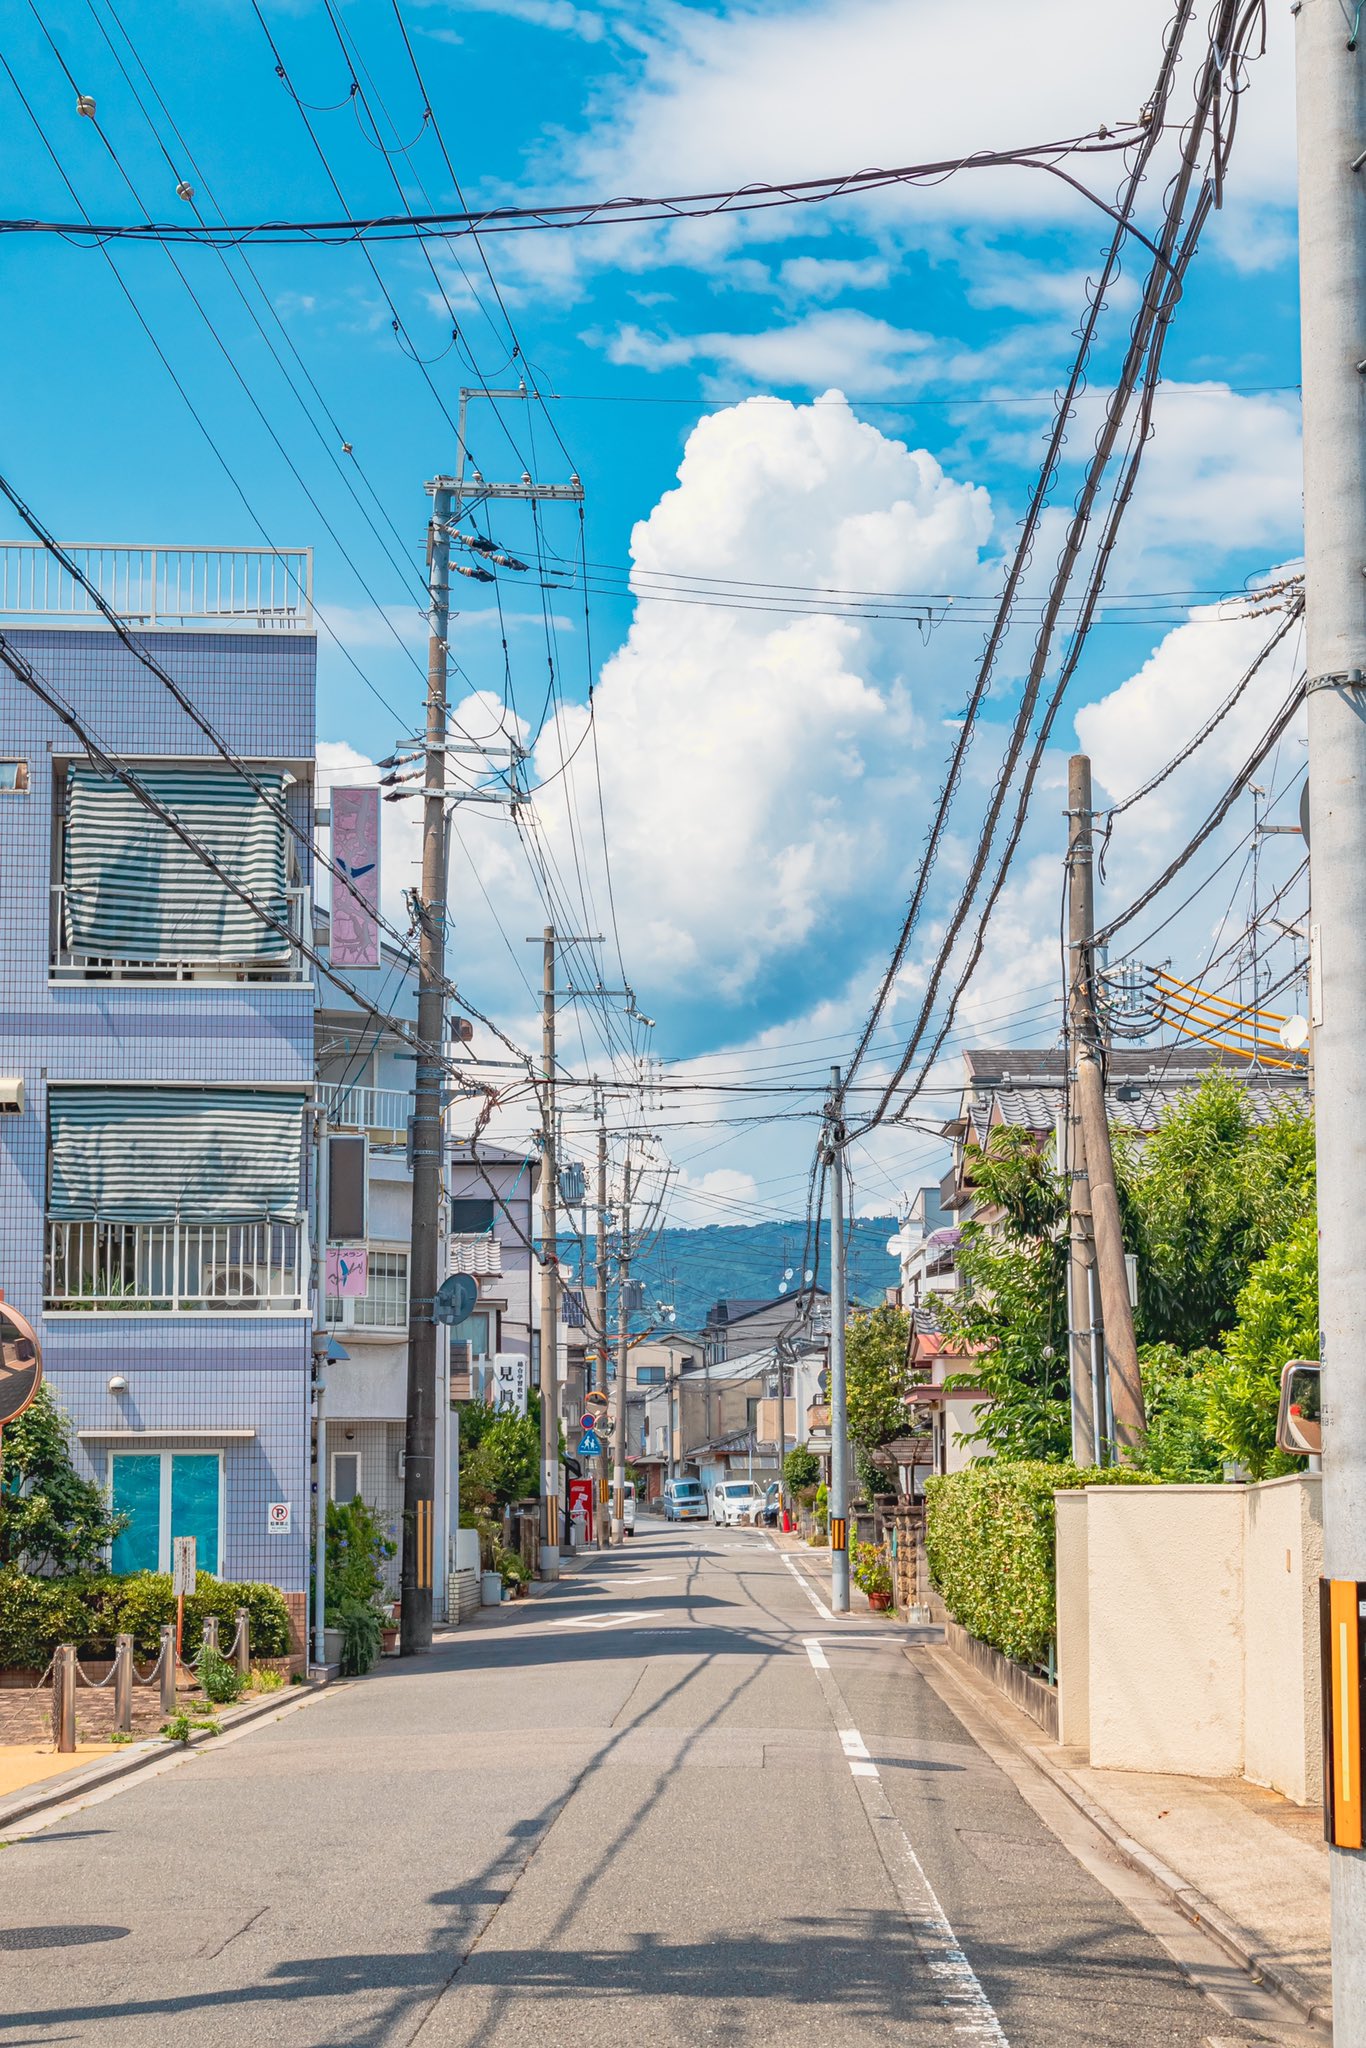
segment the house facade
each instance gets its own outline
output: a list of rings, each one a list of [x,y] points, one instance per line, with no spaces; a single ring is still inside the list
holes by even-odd
[[[7,547],[5,591],[21,595],[6,640],[77,713],[93,736],[270,915],[261,918],[7,670],[0,674],[0,851],[8,910],[0,930],[0,1067],[22,1107],[0,1120],[0,1289],[40,1330],[48,1383],[69,1420],[77,1469],[106,1489],[128,1524],[113,1546],[115,1569],[167,1568],[175,1536],[194,1535],[201,1569],[279,1586],[302,1633],[307,1571],[312,1250],[309,1229],[314,997],[311,969],[291,941],[309,934],[316,652],[306,551],[84,549],[85,572],[137,630],[130,646],[97,611],[84,588],[29,547]],[[207,719],[246,773],[231,765],[140,654],[159,664]]]

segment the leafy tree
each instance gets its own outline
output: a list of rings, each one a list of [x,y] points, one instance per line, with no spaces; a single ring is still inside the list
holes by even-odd
[[[990,1134],[986,1148],[969,1148],[968,1173],[984,1219],[964,1225],[956,1258],[964,1286],[944,1303],[943,1322],[946,1337],[960,1345],[985,1347],[962,1372],[948,1376],[949,1386],[980,1385],[992,1398],[972,1439],[987,1452],[1014,1459],[1065,1459],[1071,1452],[1066,1298],[1067,1207],[1064,1183],[1031,1133],[1002,1126]]]
[[[1211,1383],[1207,1415],[1209,1433],[1227,1457],[1244,1465],[1254,1480],[1301,1469],[1300,1462],[1275,1449],[1275,1432],[1281,1369],[1290,1359],[1319,1357],[1318,1269],[1316,1219],[1309,1214],[1253,1268],[1237,1299],[1237,1321],[1224,1343],[1224,1368]]]
[[[1209,1411],[1213,1388],[1226,1369],[1224,1358],[1215,1350],[1203,1349],[1187,1354],[1168,1344],[1140,1346],[1140,1365],[1148,1423],[1147,1440],[1131,1463],[1154,1478],[1169,1483],[1198,1483],[1221,1479],[1225,1455],[1209,1431]]]
[[[502,1505],[537,1493],[540,1449],[539,1422],[530,1415],[488,1414],[488,1419],[479,1426],[477,1440],[462,1458],[462,1491],[468,1489],[472,1499],[482,1494],[486,1505]]]
[[[900,1309],[884,1302],[870,1310],[855,1312],[846,1326],[846,1384],[849,1438],[856,1451],[868,1452],[906,1431],[907,1420],[904,1398],[909,1382],[907,1355],[910,1331],[910,1317]]]
[[[70,1454],[67,1422],[45,1384],[19,1417],[4,1428],[0,1443],[3,1459],[0,1489],[0,1568],[17,1565],[31,1572],[60,1573],[105,1569],[107,1547],[127,1524],[127,1516],[112,1516],[101,1488],[76,1473]]]
[[[1187,1352],[1215,1345],[1236,1320],[1238,1298],[1254,1265],[1314,1209],[1313,1120],[1298,1106],[1286,1106],[1262,1126],[1255,1123],[1247,1090],[1233,1077],[1216,1073],[1170,1108],[1157,1130],[1140,1146],[1131,1134],[1116,1133],[1117,1173],[1125,1211],[1125,1240],[1139,1257],[1139,1337],[1145,1342],[1172,1344]]]
[[[819,1458],[805,1443],[795,1447],[786,1454],[783,1471],[784,1480],[788,1491],[794,1495],[819,1483],[821,1470]]]

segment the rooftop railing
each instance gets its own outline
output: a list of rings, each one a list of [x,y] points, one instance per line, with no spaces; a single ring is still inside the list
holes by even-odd
[[[62,548],[79,573],[74,576],[47,548],[32,542],[0,542],[0,616],[9,621],[99,625],[104,619],[91,587],[118,618],[135,627],[312,631],[312,549],[206,548],[145,545],[73,544]]]
[[[307,1228],[301,1223],[267,1222],[237,1224],[174,1222],[132,1223],[52,1220],[48,1224],[44,1307],[48,1312],[281,1314],[300,1311],[306,1304],[309,1260]]]

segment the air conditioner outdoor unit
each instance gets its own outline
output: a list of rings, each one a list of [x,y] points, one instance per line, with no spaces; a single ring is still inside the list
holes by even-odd
[[[0,1113],[20,1113],[24,1110],[25,1092],[24,1081],[22,1077],[0,1077]]]
[[[222,1301],[226,1304],[242,1300],[255,1300],[260,1292],[255,1271],[251,1267],[227,1264],[209,1267],[204,1277],[203,1295],[206,1299]]]

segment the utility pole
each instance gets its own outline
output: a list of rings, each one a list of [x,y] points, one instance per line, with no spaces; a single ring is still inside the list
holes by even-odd
[[[594,1317],[597,1335],[597,1347],[594,1381],[595,1390],[606,1398],[607,1392],[608,1321],[607,1233],[607,1139],[605,1118],[600,1105],[597,1136],[596,1236],[595,1245],[595,1300]],[[607,1506],[606,1451],[594,1463],[594,1518],[595,1544],[598,1549],[605,1548],[603,1522]]]
[[[849,1458],[847,1408],[845,1334],[847,1314],[844,1217],[844,1129],[841,1072],[838,1066],[833,1069],[823,1140],[826,1167],[830,1170],[831,1299],[830,1355],[831,1472],[828,1496],[828,1522],[831,1558],[831,1609],[836,1615],[850,1612],[849,1508]]]
[[[1324,1567],[1344,1634],[1353,1613],[1362,1627],[1359,1592],[1366,1575],[1366,1263],[1361,1254],[1360,1221],[1366,1202],[1366,1045],[1360,1003],[1366,984],[1366,248],[1366,60],[1350,17],[1334,0],[1302,0],[1296,11],[1297,104],[1312,918],[1310,975],[1315,1081],[1322,1386]],[[1336,1845],[1330,1849],[1335,2048],[1366,2045],[1366,1850]],[[1343,1656],[1341,1684],[1350,1690],[1350,1659]]]
[[[439,1273],[446,1023],[445,981],[447,692],[451,492],[440,478],[427,486],[434,502],[428,534],[429,648],[425,738],[417,1023],[418,1051],[415,1072],[411,1246],[400,1617],[400,1654],[415,1655],[431,1648],[436,1488],[436,1402],[438,1330],[433,1313]]]
[[[553,1581],[560,1576],[559,1494],[560,1490],[558,1362],[559,1283],[557,1233],[556,1042],[555,990],[556,934],[554,926],[546,926],[543,939],[541,1222],[542,1243],[540,1341],[542,1480],[541,1577]]]
[[[1095,1246],[1079,1103],[1075,1090],[1069,1090],[1064,1156],[1058,1163],[1066,1173],[1069,1193],[1068,1338],[1072,1454],[1075,1465],[1087,1469],[1101,1462],[1105,1407],[1102,1394],[1103,1336],[1096,1285]],[[1089,986],[1089,941],[1095,925],[1092,856],[1092,803],[1090,762],[1087,756],[1072,756],[1069,762],[1068,797],[1068,1020],[1070,1048],[1074,1051],[1082,1040],[1083,990]]]
[[[1104,1351],[1115,1447],[1123,1454],[1142,1445],[1147,1430],[1105,1099],[1101,1038],[1097,1006],[1097,978],[1091,930],[1086,930],[1073,997],[1076,1034],[1073,1050],[1074,1084],[1079,1110],[1104,1331]],[[1069,766],[1069,793],[1075,769],[1078,794],[1084,794],[1083,817],[1084,832],[1068,855],[1075,869],[1082,870],[1087,894],[1091,893],[1091,798],[1089,757],[1073,756]]]
[[[625,1160],[620,1229],[620,1251],[618,1263],[618,1307],[616,1372],[613,1405],[614,1428],[612,1437],[613,1489],[611,1539],[615,1545],[625,1541],[625,1516],[626,1384],[629,1349],[629,1314],[628,1303],[631,1257],[631,1208],[632,1178],[629,1146]]]

